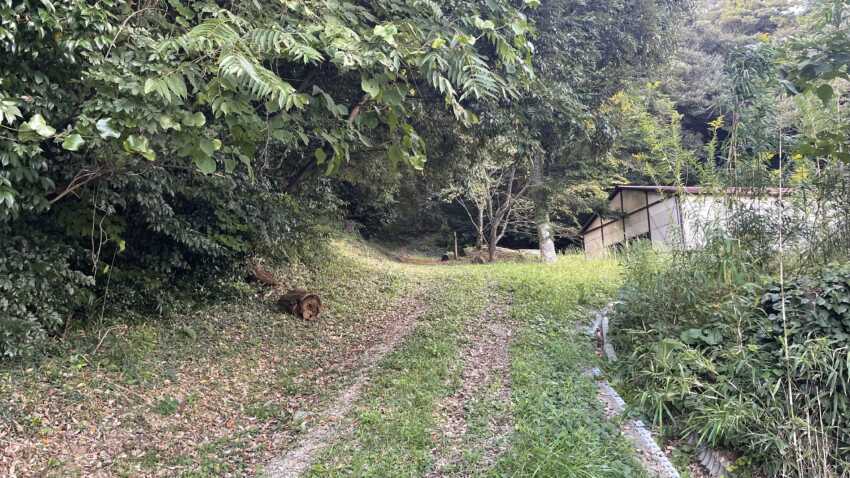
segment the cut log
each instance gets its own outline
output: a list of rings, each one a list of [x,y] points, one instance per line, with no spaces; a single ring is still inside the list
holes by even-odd
[[[303,289],[294,289],[284,294],[278,301],[279,306],[290,313],[305,320],[310,321],[315,320],[320,316],[322,307],[321,299],[318,295],[310,293]]]

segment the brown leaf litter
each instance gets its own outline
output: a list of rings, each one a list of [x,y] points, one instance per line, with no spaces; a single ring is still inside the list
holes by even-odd
[[[510,413],[511,393],[509,349],[513,327],[505,320],[507,305],[492,301],[478,318],[467,323],[465,334],[470,343],[460,355],[462,361],[461,384],[459,389],[440,403],[437,410],[440,426],[435,436],[437,445],[432,452],[435,462],[433,469],[427,476],[433,478],[457,474],[451,470],[461,464],[466,451],[472,449],[480,452],[481,460],[475,465],[479,470],[491,467],[506,450],[509,436],[513,429],[513,421]],[[495,399],[506,412],[489,418],[486,437],[469,437],[468,412],[472,401],[484,397],[486,389],[496,386]]]
[[[369,373],[385,356],[396,348],[414,329],[417,321],[425,312],[427,308],[420,298],[408,298],[393,308],[391,324],[384,336],[384,340],[376,344],[364,352],[361,358],[359,368],[351,385],[340,393],[327,409],[318,414],[317,423],[298,439],[294,446],[286,454],[275,459],[266,467],[265,476],[272,478],[291,478],[298,477],[308,469],[319,452],[349,430],[350,424],[344,423],[344,417],[349,414],[370,379]]]

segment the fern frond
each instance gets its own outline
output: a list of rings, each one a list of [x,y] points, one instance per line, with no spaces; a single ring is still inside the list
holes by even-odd
[[[192,29],[177,40],[187,51],[203,51],[218,48],[226,48],[234,45],[239,41],[240,37],[239,33],[223,18],[214,18],[205,21]]]
[[[150,78],[145,81],[144,88],[144,94],[155,92],[167,102],[172,103],[178,100],[185,100],[188,96],[187,86],[183,75],[180,72],[176,71],[161,77],[155,78]]]
[[[308,44],[298,40],[301,35],[295,35],[275,27],[265,27],[256,29],[248,33],[247,37],[248,45],[255,51],[261,54],[270,55],[283,55],[288,59],[294,61],[302,62],[306,64],[322,61],[324,58],[320,52]]]
[[[507,41],[504,37],[495,31],[489,31],[485,33],[486,38],[493,44],[501,61],[507,65],[512,65],[516,64],[518,57],[515,49]]]
[[[272,27],[261,27],[253,30],[249,32],[246,39],[253,50],[265,54],[281,54],[287,48],[295,42],[293,35],[278,28]]]
[[[306,64],[309,63],[314,63],[322,61],[324,57],[319,51],[308,45],[303,43],[295,43],[289,48],[288,53],[289,58],[296,61],[300,61]]]
[[[274,73],[241,52],[232,51],[223,55],[219,62],[220,73],[229,78],[257,99],[272,101],[278,104],[281,109],[301,108],[309,102],[309,98],[304,95],[298,94],[293,86],[279,77]]]

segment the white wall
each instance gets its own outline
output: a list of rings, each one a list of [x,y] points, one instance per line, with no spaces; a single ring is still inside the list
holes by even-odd
[[[679,210],[676,197],[669,197],[656,204],[650,206],[651,236],[653,246],[662,249],[670,249],[681,243],[681,236],[682,236],[680,223]]]
[[[686,248],[699,248],[705,245],[707,236],[713,231],[728,231],[730,220],[734,211],[745,208],[750,209],[754,214],[778,218],[782,212],[777,198],[771,196],[761,197],[698,195],[686,195],[681,198],[685,243]]]
[[[609,209],[616,211],[634,212],[622,220],[607,219],[604,228],[599,228],[602,223],[598,217],[592,221],[584,237],[585,253],[590,257],[595,257],[605,253],[607,249],[614,245],[623,243],[628,240],[649,233],[654,247],[669,249],[680,242],[681,230],[677,206],[675,197],[664,198],[661,194],[634,190],[622,190],[609,201]],[[646,209],[647,204],[657,203]],[[648,229],[651,221],[652,230]]]
[[[759,215],[763,214],[778,218],[780,213],[779,203],[775,197],[718,196],[705,194],[686,194],[666,197],[660,193],[628,190],[619,192],[610,202],[610,210],[621,211],[621,193],[622,195],[622,208],[627,212],[635,211],[645,206],[648,200],[651,205],[648,210],[651,227],[650,233],[653,247],[664,249],[684,247],[689,249],[703,247],[709,232],[717,229],[728,230],[731,211],[749,208]],[[647,232],[647,218],[646,209],[620,220],[614,221],[604,226],[604,232],[600,229],[587,234],[585,238],[585,250],[589,257],[603,254],[607,248],[643,234]],[[598,228],[601,223],[598,217],[588,229]],[[813,222],[813,217],[801,220]]]
[[[588,257],[596,257],[604,254],[605,250],[602,240],[602,233],[601,229],[597,229],[597,230],[589,232],[584,236],[584,244],[585,252]]]

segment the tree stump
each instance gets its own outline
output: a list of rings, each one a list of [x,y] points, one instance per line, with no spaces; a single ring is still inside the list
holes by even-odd
[[[310,321],[315,320],[320,316],[322,305],[320,297],[318,295],[310,293],[303,289],[294,289],[284,294],[278,301],[279,306],[290,313],[305,320]]]

